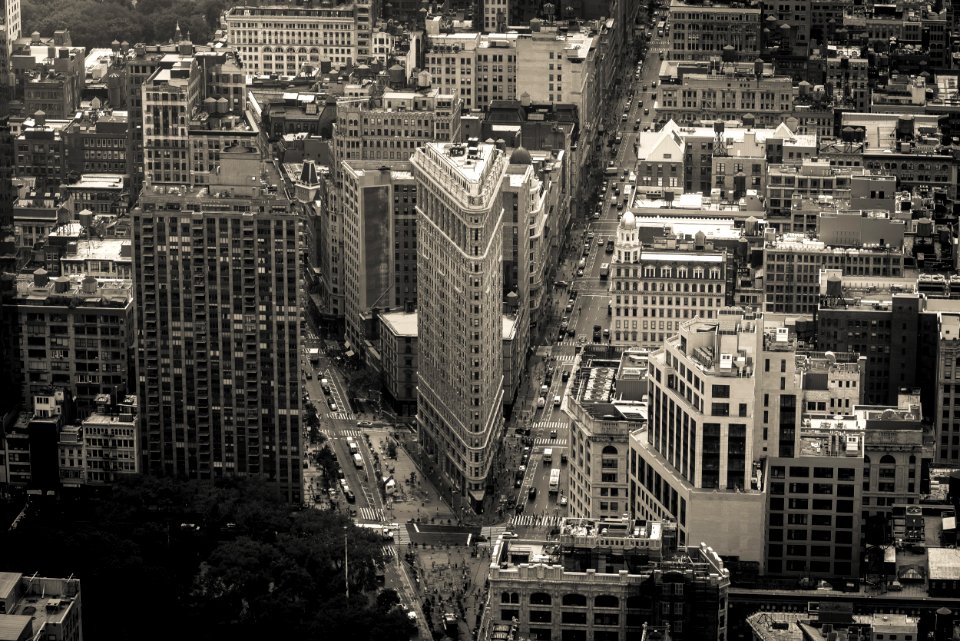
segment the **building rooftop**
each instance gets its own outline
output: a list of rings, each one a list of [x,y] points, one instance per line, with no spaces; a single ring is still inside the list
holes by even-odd
[[[418,333],[418,316],[417,312],[401,312],[384,312],[380,314],[381,322],[395,334],[402,337],[417,337]]]
[[[663,524],[657,521],[634,520],[629,518],[609,519],[566,518],[561,521],[560,532],[560,539],[562,547],[576,547],[580,548],[603,547],[619,549],[644,548],[658,551],[662,549],[663,537]]]
[[[130,279],[115,279],[84,277],[79,275],[63,276],[49,278],[44,269],[39,269],[33,274],[17,274],[16,287],[17,297],[10,301],[16,304],[58,304],[63,305],[72,304],[112,307],[126,307],[132,303],[132,285]]]
[[[89,189],[95,189],[99,190],[106,189],[122,190],[124,187],[124,176],[121,174],[82,174],[79,180],[65,186],[68,190]]]
[[[804,418],[799,431],[798,450],[800,456],[829,457],[853,457],[862,458],[864,451],[864,439],[862,427],[858,422],[855,416],[835,416],[828,418]]]
[[[0,616],[0,634],[9,633],[17,629],[24,630],[25,617],[32,620],[32,630],[35,635],[47,624],[59,626],[64,622],[67,612],[79,596],[80,584],[79,579],[66,579],[34,577],[26,577],[21,574],[2,572],[0,576],[0,600],[12,601],[12,609]],[[22,637],[10,637],[0,636],[0,639],[19,639]],[[10,617],[14,617],[13,621],[7,622]]]
[[[960,581],[960,549],[952,548],[927,548],[928,572],[928,579],[933,580]]]

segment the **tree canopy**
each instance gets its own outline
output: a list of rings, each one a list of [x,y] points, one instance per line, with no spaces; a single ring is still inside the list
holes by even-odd
[[[231,0],[139,0],[135,3],[119,0],[21,0],[22,33],[29,34],[35,31],[46,37],[58,29],[70,29],[73,45],[89,48],[110,46],[113,40],[120,41],[154,43],[171,41],[178,22],[185,37],[188,33],[194,43],[207,43],[217,29],[221,11],[237,3]]]
[[[85,637],[100,639],[349,638],[376,641],[407,640],[415,629],[400,609],[392,608],[396,595],[377,595],[377,574],[382,565],[381,541],[370,531],[354,527],[349,520],[337,514],[314,511],[290,511],[267,485],[251,480],[231,480],[217,485],[138,477],[118,485],[108,493],[69,500],[42,499],[14,531],[3,534],[1,569],[45,576],[73,576],[81,580],[82,612]],[[344,540],[349,550],[350,600],[344,596]]]

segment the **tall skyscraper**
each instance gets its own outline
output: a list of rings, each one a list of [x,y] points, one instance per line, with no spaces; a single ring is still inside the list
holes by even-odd
[[[412,159],[417,186],[418,236],[418,285],[419,389],[418,424],[423,451],[438,465],[442,477],[456,491],[469,498],[473,509],[481,509],[496,443],[502,429],[502,227],[503,215],[501,188],[508,162],[503,151],[490,144],[480,144],[473,138],[466,144],[430,143],[417,150]]]
[[[142,431],[143,469],[147,473],[205,480],[233,475],[261,477],[274,483],[292,504],[302,501],[299,359],[300,291],[298,285],[301,255],[297,217],[289,198],[277,188],[281,177],[261,162],[258,150],[236,147],[221,152],[220,169],[208,187],[146,187],[133,214],[134,279],[137,304],[136,325],[140,345],[136,355]]]

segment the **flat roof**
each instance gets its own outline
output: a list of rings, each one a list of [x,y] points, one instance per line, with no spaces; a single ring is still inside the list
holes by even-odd
[[[415,337],[418,335],[418,316],[417,312],[388,312],[380,314],[381,322],[385,325],[398,336]]]
[[[646,261],[674,261],[681,260],[687,262],[719,263],[723,262],[724,255],[690,252],[679,250],[672,251],[654,250],[650,251],[644,250],[641,256],[641,260]]]
[[[956,581],[960,580],[960,550],[951,548],[927,548],[928,568],[928,578],[931,580],[939,580]]]

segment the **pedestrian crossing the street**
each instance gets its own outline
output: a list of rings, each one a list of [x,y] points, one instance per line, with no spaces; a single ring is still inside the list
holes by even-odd
[[[556,439],[542,438],[536,438],[534,442],[536,446],[555,447],[559,447],[566,446],[567,443],[567,439],[560,438]]]
[[[394,532],[394,540],[395,544],[400,545],[409,545],[411,542],[409,531],[405,525],[400,525]]]
[[[337,412],[332,412],[328,414],[328,418],[335,420],[353,420],[353,416],[352,413],[344,411],[339,411]]]
[[[558,527],[561,523],[563,517],[555,515],[520,514],[514,516],[511,520],[511,526],[542,527]]]
[[[382,521],[384,517],[382,510],[368,507],[362,507],[358,509],[358,514],[361,519],[371,521]]]

